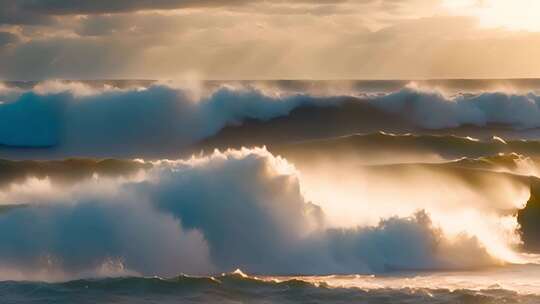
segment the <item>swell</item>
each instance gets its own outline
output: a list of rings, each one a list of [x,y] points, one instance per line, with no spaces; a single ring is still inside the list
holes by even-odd
[[[404,145],[405,149],[414,150],[428,148],[453,157],[455,149],[462,156],[476,157],[497,152],[510,153],[512,152],[538,154],[540,150],[540,145],[537,140],[538,128],[514,129],[510,124],[490,123],[483,125],[466,124],[445,128],[426,128],[403,115],[382,110],[366,102],[347,100],[335,107],[323,108],[308,105],[293,109],[289,115],[265,121],[246,120],[240,125],[226,126],[216,134],[202,140],[195,144],[191,151],[220,149],[258,146],[263,145],[271,147],[292,145],[297,143],[306,145],[310,142],[322,145],[326,141],[329,146],[333,143],[344,144],[345,138],[352,142],[356,141],[360,144],[374,148],[380,143],[383,148]],[[491,140],[494,136],[505,139],[508,145],[504,146],[499,140]],[[476,144],[466,138],[470,136],[481,140]],[[385,135],[393,134],[398,135],[392,138]]]
[[[518,162],[529,157],[534,164],[540,155],[540,141],[532,140],[509,140],[493,139],[485,141],[451,135],[419,135],[407,134],[401,135],[378,132],[367,134],[357,134],[345,136],[288,143],[267,144],[267,148],[275,155],[280,155],[296,164],[311,161],[315,161],[319,158],[336,161],[348,155],[354,155],[365,160],[364,164],[370,164],[369,159],[377,154],[396,151],[395,155],[396,159],[389,158],[385,163],[400,163],[399,155],[410,154],[419,154],[417,164],[425,154],[438,155],[442,158],[435,162],[441,167],[464,167],[490,170],[503,169],[510,171],[517,168]],[[47,177],[58,182],[74,182],[89,178],[95,174],[112,177],[127,176],[152,167],[152,163],[148,162],[124,159],[114,159],[73,158],[58,160],[26,160],[20,161],[4,159],[0,159],[0,187],[15,182],[22,182],[31,177],[42,179]],[[207,148],[208,153],[214,149]]]
[[[4,160],[0,159],[0,188],[4,187],[12,183],[21,183],[25,181],[29,178],[36,178],[41,179],[50,178],[53,182],[64,183],[72,183],[90,178],[96,174],[101,176],[108,177],[128,176],[137,173],[139,170],[148,169],[152,164],[128,160],[112,159],[96,160],[98,159],[70,159],[51,161],[20,161]]]
[[[534,140],[504,140],[498,137],[487,140],[482,140],[452,135],[400,134],[394,134],[382,132],[358,134],[322,139],[318,139],[281,144],[269,145],[271,151],[294,159],[301,154],[309,157],[339,155],[350,152],[362,155],[367,159],[371,156],[382,151],[395,151],[396,158],[400,154],[436,154],[447,160],[452,160],[460,158],[473,158],[490,157],[489,161],[497,161],[500,165],[506,160],[514,158],[513,153],[531,157],[536,157],[540,155],[540,141]],[[495,157],[499,154],[506,154],[506,157]],[[463,165],[466,160],[461,161]]]

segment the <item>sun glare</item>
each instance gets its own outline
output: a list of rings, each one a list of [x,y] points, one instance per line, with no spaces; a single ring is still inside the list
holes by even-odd
[[[540,1],[534,0],[515,0],[511,1],[505,0],[444,0],[444,5],[450,9],[453,13],[461,15],[469,15],[477,18],[481,25],[487,27],[499,28],[502,27],[510,30],[525,31],[540,31],[540,18],[537,17],[540,10]]]

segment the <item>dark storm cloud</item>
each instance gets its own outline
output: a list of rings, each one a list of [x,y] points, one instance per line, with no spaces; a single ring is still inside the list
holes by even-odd
[[[22,4],[26,1],[10,0],[0,0],[0,24],[14,24],[29,25],[44,24],[48,24],[52,23],[54,19],[50,16],[45,15],[31,11],[26,10],[22,8]]]
[[[85,0],[0,0],[0,25],[35,25],[52,24],[56,22],[59,16],[74,15],[94,15],[128,13],[149,10],[164,10],[188,8],[233,8],[242,11],[241,7],[251,7],[255,4],[264,4],[265,9],[257,8],[256,13],[281,14],[305,14],[320,15],[343,14],[351,13],[350,9],[339,6],[345,3],[356,5],[376,5],[385,9],[391,9],[401,6],[412,0],[300,0],[296,1],[284,0],[267,1],[263,0],[136,0],[118,0],[114,1],[102,0],[89,1]],[[435,2],[438,0],[425,0]],[[308,7],[301,7],[303,5]]]
[[[163,35],[172,34],[177,35],[195,29],[199,30],[213,28],[225,29],[233,26],[237,23],[234,19],[226,18],[203,19],[198,15],[187,14],[182,16],[182,19],[177,16],[168,16],[157,13],[150,13],[142,15],[125,13],[127,14],[105,15],[95,15],[82,18],[77,24],[75,31],[79,36],[100,36],[117,34],[137,34],[139,39],[146,35],[158,39]],[[156,27],[161,31],[155,31]]]
[[[73,67],[83,67],[89,77],[98,77],[108,71],[107,66],[115,66],[116,71],[122,72],[126,62],[131,60],[135,56],[139,54],[139,50],[135,49],[134,52],[122,52],[117,50],[126,50],[134,47],[130,42],[122,41],[108,41],[93,39],[50,38],[32,40],[18,44],[4,55],[0,57],[0,77],[19,79],[43,79],[54,75],[61,78],[77,78],[79,71],[75,71]]]
[[[18,36],[8,32],[0,32],[0,49],[5,46],[11,44],[15,43],[19,40]]]
[[[142,10],[163,9],[173,9],[187,7],[214,7],[225,6],[233,4],[245,3],[248,1],[240,0],[225,1],[213,0],[205,0],[201,1],[191,0],[115,0],[117,1],[101,0],[90,1],[84,0],[52,0],[48,1],[32,0],[25,0],[20,6],[23,10],[27,10],[44,14],[60,15],[69,14],[99,14],[110,13],[129,12]]]
[[[60,15],[93,14],[100,14],[132,12],[144,10],[161,10],[185,8],[201,8],[222,7],[246,5],[256,1],[238,0],[203,0],[199,1],[195,0],[118,0],[114,1],[104,0],[96,0],[92,1],[82,0],[19,0],[15,1],[11,0],[0,0],[0,24],[38,24],[49,23],[53,20],[51,16]],[[323,0],[319,1],[311,0],[304,0],[291,2],[283,0],[272,2],[275,4],[312,4],[323,5],[347,2],[347,0]],[[361,3],[369,3],[375,0],[360,0]]]

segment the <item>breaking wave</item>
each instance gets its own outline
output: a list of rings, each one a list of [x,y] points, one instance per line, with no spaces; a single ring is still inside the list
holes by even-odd
[[[453,128],[465,125],[485,126],[489,124],[502,124],[517,128],[536,128],[540,126],[540,97],[533,93],[522,95],[510,94],[502,92],[487,92],[479,94],[460,94],[449,97],[437,91],[423,91],[412,88],[407,88],[377,99],[374,105],[384,110],[403,115],[423,127],[435,129],[446,128]]]
[[[227,124],[235,124],[249,118],[265,120],[288,113],[291,109],[311,101],[312,97],[292,96],[278,102],[255,91],[239,92],[227,89],[221,89],[205,99],[193,100],[182,91],[160,86],[154,86],[147,89],[122,91],[105,91],[90,95],[77,96],[71,92],[39,94],[32,92],[24,93],[13,101],[0,104],[0,143],[8,146],[21,147],[53,147],[58,146],[73,153],[84,153],[88,155],[109,153],[114,154],[119,151],[139,151],[163,149],[165,144],[167,149],[180,149],[189,144],[215,133]]]
[[[361,224],[364,214],[356,213],[359,225],[352,227],[331,225],[327,214],[331,205],[305,200],[303,182],[295,167],[283,159],[274,156],[264,149],[218,151],[209,156],[176,161],[156,161],[141,174],[130,178],[104,177],[95,176],[72,185],[52,185],[48,179],[30,179],[22,183],[15,183],[1,194],[0,203],[11,208],[0,212],[0,275],[5,279],[60,280],[79,277],[135,274],[173,276],[179,273],[202,274],[230,271],[238,267],[253,273],[276,274],[378,273],[399,270],[468,269],[502,264],[509,261],[472,230],[464,230],[457,234],[448,234],[443,222],[432,222],[429,206],[408,215],[382,216],[378,223],[369,225]],[[501,239],[499,246],[512,246]]]
[[[523,94],[500,92],[459,93],[449,96],[438,90],[425,90],[410,85],[397,90],[378,94],[371,92],[321,95],[295,91],[244,85],[237,87],[216,85],[210,90],[194,93],[192,89],[151,84],[147,87],[96,87],[81,83],[69,83],[47,82],[28,89],[0,88],[0,144],[4,145],[4,150],[18,148],[38,148],[55,150],[58,156],[144,156],[151,153],[155,156],[171,156],[197,147],[198,143],[211,137],[220,135],[220,131],[229,126],[255,121],[266,122],[271,125],[280,117],[291,117],[290,127],[306,128],[297,136],[309,137],[308,133],[325,134],[327,128],[343,133],[368,132],[379,129],[394,131],[433,130],[471,126],[503,125],[514,130],[520,130],[540,127],[540,98],[535,93]],[[308,121],[319,123],[324,116],[339,118],[338,124],[310,125]],[[306,111],[322,106],[331,108],[328,112]],[[250,130],[239,135],[245,137],[256,137]],[[288,129],[293,135],[301,131]],[[293,121],[302,121],[297,126]]]

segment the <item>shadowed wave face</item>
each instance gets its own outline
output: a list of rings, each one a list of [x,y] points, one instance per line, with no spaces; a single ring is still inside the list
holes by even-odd
[[[128,294],[145,295],[173,302],[178,300],[282,302],[325,298],[332,303],[359,299],[373,304],[403,298],[416,303],[475,301],[519,303],[535,303],[540,287],[528,279],[537,276],[540,247],[538,193],[540,186],[540,142],[536,138],[540,124],[540,86],[534,81],[512,81],[502,84],[496,81],[345,82],[259,81],[206,82],[193,86],[147,81],[121,81],[9,83],[0,86],[0,203],[0,292],[11,301],[45,299],[55,302],[72,302],[83,290],[100,302]],[[496,279],[497,285],[481,280],[486,277]],[[38,291],[27,296],[20,295],[30,289]],[[235,269],[258,276],[252,278]]]

